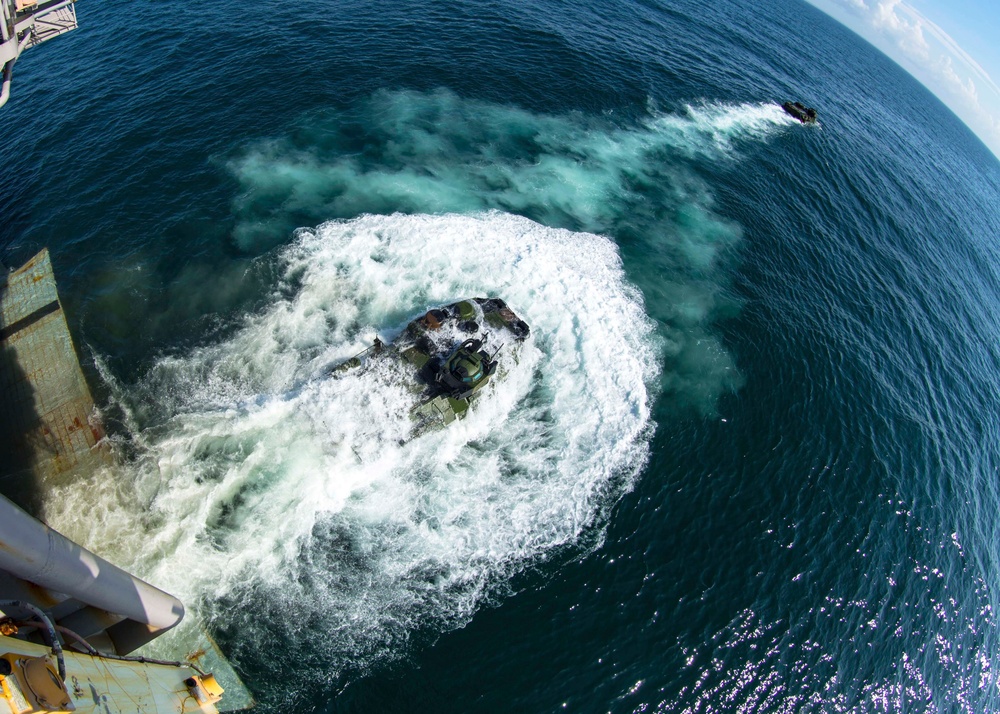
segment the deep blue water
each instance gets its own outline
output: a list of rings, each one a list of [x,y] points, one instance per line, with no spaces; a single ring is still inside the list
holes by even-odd
[[[945,107],[891,61],[804,2],[479,2],[112,4],[79,2],[81,29],[26,54],[17,65],[11,103],[1,111],[0,235],[9,265],[48,245],[76,340],[122,465],[75,486],[53,488],[50,522],[180,595],[207,623],[266,711],[615,712],[804,711],[1000,711],[997,603],[1000,584],[1000,347],[998,259],[1000,163]],[[322,368],[437,302],[488,292],[502,293],[535,327],[508,389],[488,397],[464,429],[399,446],[392,436],[393,390],[325,380]],[[777,107],[788,98],[819,108],[820,126],[799,126]]]

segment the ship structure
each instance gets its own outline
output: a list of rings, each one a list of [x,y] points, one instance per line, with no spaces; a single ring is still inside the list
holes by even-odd
[[[77,19],[73,0],[0,0],[0,68],[0,108],[6,103],[10,96],[14,64],[23,52],[44,42],[77,28]]]
[[[179,628],[186,610],[177,598],[138,578],[44,525],[46,492],[112,462],[104,444],[104,434],[75,351],[59,297],[48,252],[44,250],[15,271],[0,270],[0,468],[0,606],[0,714],[59,712],[153,714],[230,711],[252,707],[253,699],[209,636],[192,621]],[[151,659],[136,652],[170,630],[176,659]]]
[[[43,514],[42,492],[109,463],[111,457],[102,443],[103,427],[96,418],[91,393],[79,363],[60,299],[48,250],[42,250],[18,269],[0,274],[0,435],[0,453],[4,454],[0,484],[0,492],[32,513]]]
[[[161,661],[128,654],[180,623],[185,609],[178,599],[131,575],[52,530],[0,496],[0,629],[0,714],[33,714],[43,712],[118,713],[216,712],[224,690],[214,676],[190,661]]]

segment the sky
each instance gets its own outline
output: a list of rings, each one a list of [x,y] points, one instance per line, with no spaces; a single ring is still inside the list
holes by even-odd
[[[852,29],[898,63],[929,89],[972,129],[996,156],[1000,158],[1000,13],[999,0],[807,0],[812,4]]]

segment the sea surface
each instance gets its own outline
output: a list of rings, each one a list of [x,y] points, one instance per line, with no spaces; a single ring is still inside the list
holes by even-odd
[[[119,464],[72,484],[47,484],[45,516],[53,526],[182,598],[235,664],[265,712],[1000,712],[1000,320],[1000,163],[948,109],[887,58],[802,0],[695,2],[691,0],[384,0],[380,2],[80,2],[80,30],[26,53],[16,67],[12,100],[0,113],[0,244],[8,266],[50,248],[66,312]],[[474,295],[501,295],[533,328],[522,350],[503,350],[505,374],[455,427],[407,441],[412,396],[386,373],[329,378],[328,369],[435,305]],[[820,124],[803,127],[779,109],[789,98],[819,109]]]

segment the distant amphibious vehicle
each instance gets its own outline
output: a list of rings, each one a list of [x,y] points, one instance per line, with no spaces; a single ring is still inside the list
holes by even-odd
[[[804,124],[816,123],[817,119],[817,113],[815,109],[806,107],[800,102],[794,102],[786,101],[782,106],[785,112],[792,116]]]
[[[530,327],[512,311],[502,299],[476,297],[433,309],[409,323],[397,339],[387,344],[376,337],[374,344],[363,352],[333,368],[332,373],[336,375],[372,365],[383,359],[398,360],[412,371],[412,388],[421,394],[419,402],[410,415],[417,423],[412,433],[418,434],[430,427],[450,423],[466,415],[472,398],[487,384],[497,371],[497,355],[505,345],[514,346],[528,338]]]

